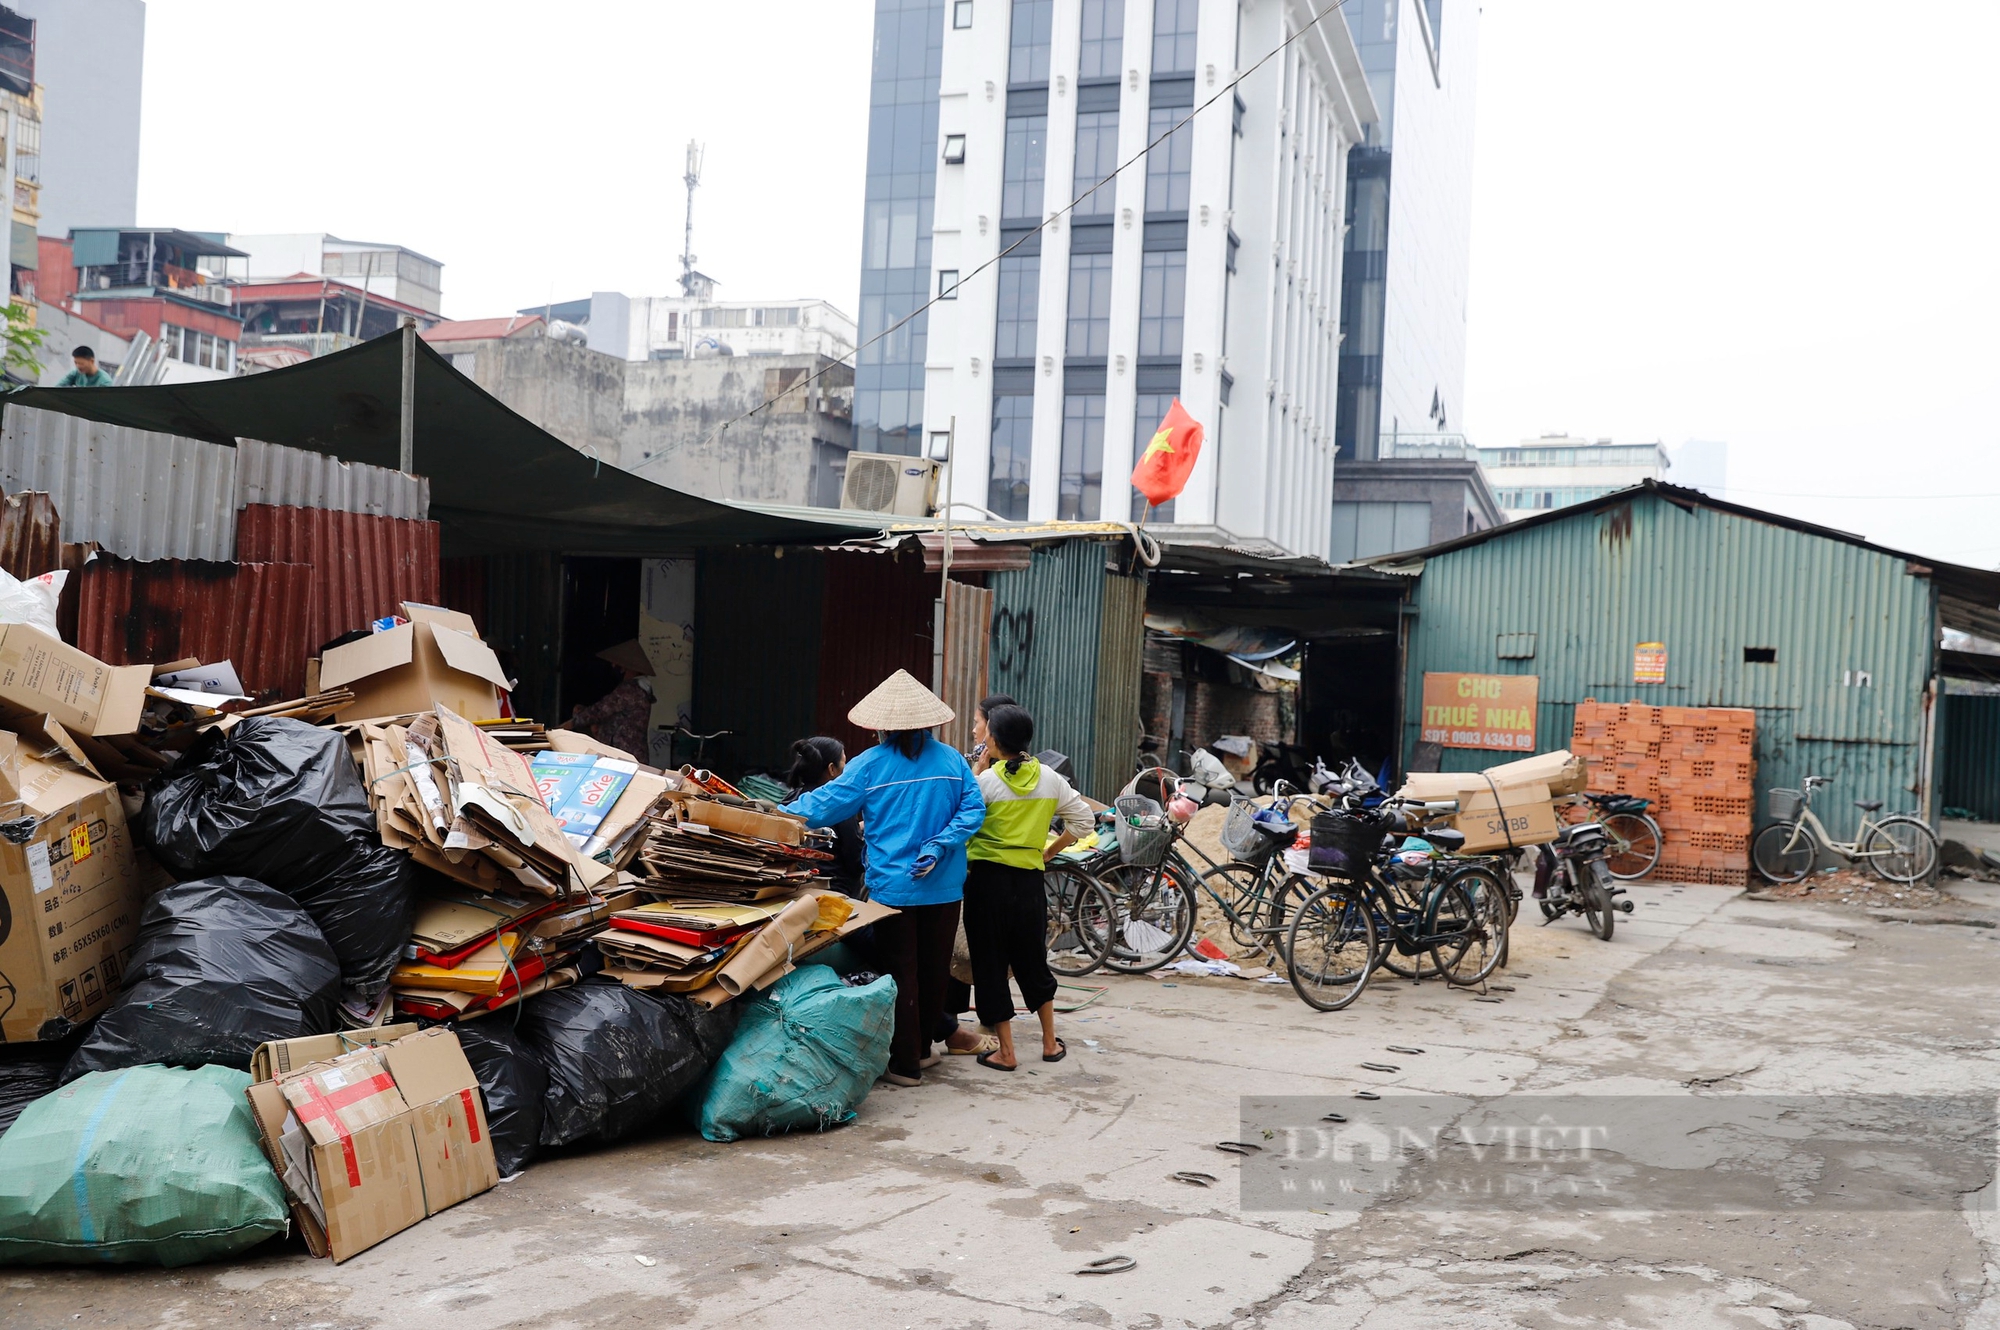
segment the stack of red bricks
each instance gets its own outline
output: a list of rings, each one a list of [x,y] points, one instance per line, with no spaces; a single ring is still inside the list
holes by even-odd
[[[1588,699],[1576,707],[1571,750],[1591,760],[1590,790],[1634,794],[1654,801],[1650,811],[1663,830],[1662,856],[1651,877],[1661,881],[1748,885],[1748,852],[1754,802],[1754,712],[1748,709],[1602,704]]]

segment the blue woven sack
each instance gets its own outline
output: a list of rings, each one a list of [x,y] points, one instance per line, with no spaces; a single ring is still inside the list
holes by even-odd
[[[756,1135],[768,1136],[803,1129],[822,1130],[851,1121],[876,1080],[888,1067],[897,988],[889,976],[851,988],[828,966],[812,964],[793,971],[746,1005],[735,1035],[708,1078],[689,1099],[699,1105],[697,1125],[705,1138],[720,1142]]]

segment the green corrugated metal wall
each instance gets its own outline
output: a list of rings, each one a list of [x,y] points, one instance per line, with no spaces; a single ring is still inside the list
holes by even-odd
[[[1102,543],[1076,540],[1034,551],[1029,569],[992,574],[989,580],[994,596],[989,687],[993,693],[1012,695],[1036,717],[1037,747],[1055,749],[1069,756],[1083,792],[1102,798],[1097,761],[1097,697],[1106,579],[1106,553]]]
[[[1145,636],[1146,579],[1109,573],[1105,576],[1096,697],[1095,762],[1084,791],[1106,801],[1131,777],[1143,726],[1140,716],[1140,695]]]
[[[1981,820],[2000,822],[2000,696],[1949,695],[1944,700],[1940,727],[1940,806],[1969,810]]]
[[[1758,819],[1766,788],[1796,787],[1803,774],[1831,775],[1835,782],[1814,807],[1836,836],[1852,833],[1855,798],[1883,798],[1891,810],[1919,809],[1926,744],[1925,692],[1934,665],[1935,597],[1929,580],[1910,574],[1900,558],[1710,509],[1686,510],[1656,495],[1639,495],[1627,504],[1531,527],[1428,559],[1418,587],[1406,693],[1405,756],[1417,741],[1426,671],[1539,675],[1538,749],[1566,746],[1577,701],[1755,708],[1758,728]],[[1666,684],[1630,684],[1634,646],[1663,641],[1669,653]],[[1499,660],[1498,635],[1536,633],[1536,656],[1530,660]],[[1445,770],[1473,770],[1507,758],[1485,751],[1445,749]],[[1745,664],[1744,647],[1775,647],[1775,664]],[[1848,671],[1868,671],[1872,686],[1849,686]]]

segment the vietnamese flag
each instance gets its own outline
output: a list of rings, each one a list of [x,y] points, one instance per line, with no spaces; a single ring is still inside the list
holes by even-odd
[[[1176,398],[1136,465],[1131,478],[1131,485],[1146,496],[1150,505],[1156,507],[1176,498],[1185,487],[1199,454],[1204,436],[1204,427],[1192,418]]]

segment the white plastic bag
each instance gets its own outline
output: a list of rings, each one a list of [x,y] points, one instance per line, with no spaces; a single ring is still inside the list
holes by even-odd
[[[29,625],[60,639],[57,623],[57,604],[69,574],[66,569],[48,572],[23,582],[0,569],[0,623],[17,623]]]

